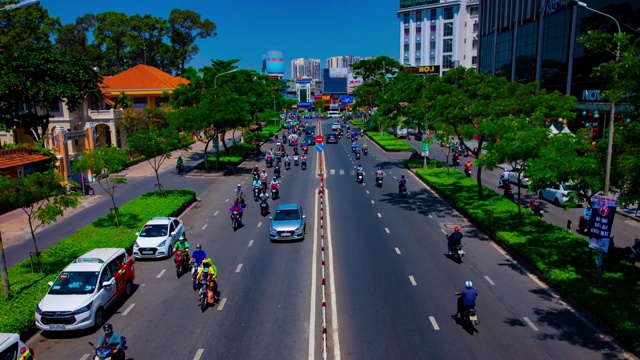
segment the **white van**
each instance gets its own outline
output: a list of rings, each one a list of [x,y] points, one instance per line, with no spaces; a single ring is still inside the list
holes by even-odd
[[[332,118],[340,118],[341,116],[340,112],[338,111],[328,111],[327,113],[327,117]]]
[[[408,136],[408,132],[407,128],[402,125],[399,125],[396,130],[396,137],[399,138],[405,138],[405,140]]]
[[[15,334],[5,333],[0,333],[0,359],[21,360],[33,360],[35,355],[33,350],[24,344],[20,339],[19,335]]]

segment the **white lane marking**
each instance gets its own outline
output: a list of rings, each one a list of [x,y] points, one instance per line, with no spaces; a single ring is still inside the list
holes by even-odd
[[[255,240],[250,240],[248,246],[249,247],[251,247],[253,245],[254,241]]]
[[[440,330],[440,329],[436,321],[434,316],[429,316],[429,319],[435,331],[436,330]]]
[[[366,189],[366,193],[369,194],[369,191],[367,190]]]
[[[202,228],[202,230],[205,230],[207,226],[207,224],[205,224]]]
[[[377,213],[377,215],[380,219],[382,217],[380,213]]]
[[[212,215],[216,216],[219,212],[220,211],[217,211]]]
[[[413,286],[417,286],[417,284],[413,276],[409,276],[409,279],[411,283]]]
[[[341,175],[345,175],[345,171],[344,170],[340,170],[339,173]]]
[[[330,175],[335,175],[335,169],[330,169]]]
[[[385,227],[385,230],[388,235],[390,232],[390,230],[389,229]]]
[[[84,354],[80,359],[80,360],[84,360],[88,359],[91,354]]]
[[[257,227],[261,227],[262,223],[263,222],[259,222],[257,226]]]
[[[220,301],[218,309],[217,309],[218,311],[222,311],[227,300],[227,298],[222,298]]]
[[[397,247],[395,247],[395,250],[398,255],[402,254],[401,253],[399,248]]]
[[[318,200],[319,196],[315,196],[315,207],[316,215],[314,218],[314,233],[312,249],[311,280],[311,288],[309,328],[309,335],[308,360],[315,360],[315,337],[316,331],[315,327],[316,321],[316,293],[317,269],[316,271],[317,261],[318,223],[318,219],[319,215],[318,210]]]
[[[127,307],[125,311],[120,315],[125,316],[132,310],[135,305],[135,303],[133,303]]]
[[[330,208],[329,201],[327,201],[326,205],[327,237],[327,244],[329,264],[330,284],[330,288],[331,310],[332,316],[331,320],[332,324],[333,346],[334,352],[334,360],[341,360],[339,339],[338,322],[338,315],[336,295],[336,278],[334,273],[333,258],[333,247],[332,245]],[[329,195],[327,190],[325,187],[325,196],[328,200]],[[324,161],[324,151],[322,154]]]
[[[428,216],[429,218],[433,218],[433,217],[430,213]]]
[[[198,349],[194,357],[194,360],[200,360],[201,357],[204,351],[204,349],[200,348],[202,349]]]
[[[241,262],[237,267],[235,272],[238,273],[239,273],[243,265]]]
[[[535,331],[539,331],[539,330],[528,317],[523,317],[524,321]]]
[[[371,199],[371,204],[375,204],[376,203],[372,200]],[[364,184],[363,183],[363,185],[364,185]]]
[[[440,230],[445,234],[446,234],[446,231],[443,229]]]
[[[156,278],[160,278],[166,271],[166,269],[161,270],[160,272],[156,277]]]
[[[495,286],[495,284],[486,274],[484,277],[488,283],[492,285],[493,286]]]
[[[229,200],[230,199],[226,199],[225,202],[228,202]]]

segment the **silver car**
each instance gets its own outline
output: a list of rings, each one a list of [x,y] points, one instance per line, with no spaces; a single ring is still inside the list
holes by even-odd
[[[302,207],[298,204],[281,204],[274,211],[273,216],[268,216],[272,221],[270,229],[270,238],[271,242],[278,241],[303,240],[305,235],[306,225],[306,215],[305,215]]]

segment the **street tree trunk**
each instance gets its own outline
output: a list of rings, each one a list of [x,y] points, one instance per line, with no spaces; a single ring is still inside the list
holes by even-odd
[[[28,220],[30,231],[30,232],[34,246],[35,251],[36,265],[36,272],[41,274],[42,270],[40,255],[40,252],[37,243],[35,235],[35,229],[33,226],[33,219],[32,215],[28,212]]]
[[[5,257],[3,244],[2,237],[0,231],[0,275],[2,279],[2,284],[4,300],[9,298],[10,288]]]

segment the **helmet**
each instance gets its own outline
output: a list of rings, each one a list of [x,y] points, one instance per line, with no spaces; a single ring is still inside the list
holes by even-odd
[[[196,246],[196,250],[201,250],[201,244],[197,244]]]
[[[184,241],[185,239],[185,235],[183,234],[179,237],[179,241]]]
[[[111,325],[113,324],[107,323],[103,326],[103,330],[109,330],[113,331],[113,326]]]
[[[276,181],[277,179],[277,177],[275,176],[273,176],[273,180]]]
[[[241,186],[241,184],[237,184],[237,187],[240,188]]]
[[[238,205],[239,204],[239,200],[237,198],[234,202],[235,205]]]
[[[404,179],[406,177],[403,175],[402,174],[401,179]]]
[[[377,167],[377,170],[381,170],[381,168],[379,167]]]
[[[471,281],[466,281],[465,283],[465,287],[469,289],[473,287],[473,285]]]
[[[263,169],[263,172],[266,172],[266,169]]]
[[[454,228],[454,231],[459,231],[460,229],[460,227],[456,225]]]

